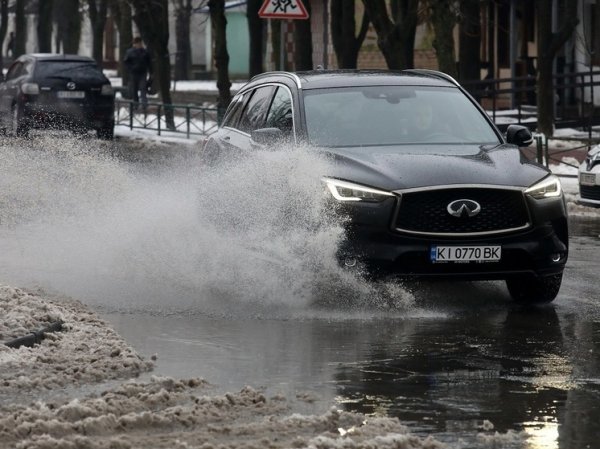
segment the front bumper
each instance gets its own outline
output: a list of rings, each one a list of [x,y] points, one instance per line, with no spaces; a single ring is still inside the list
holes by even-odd
[[[587,160],[580,165],[578,177],[579,181],[580,202],[586,204],[597,206],[600,206],[600,163],[589,164]]]
[[[390,218],[393,214],[396,199],[389,199],[380,204],[352,204],[344,207],[344,212],[350,216],[350,223],[347,228],[347,237],[340,247],[338,257],[342,263],[357,260],[359,266],[364,267],[373,277],[394,275],[402,277],[433,277],[463,279],[506,279],[524,274],[545,275],[562,273],[568,257],[568,222],[564,198],[537,200],[527,198],[531,224],[527,229],[501,234],[444,237],[405,234],[392,229]],[[432,245],[460,246],[501,245],[502,256],[499,262],[433,263],[430,254]]]

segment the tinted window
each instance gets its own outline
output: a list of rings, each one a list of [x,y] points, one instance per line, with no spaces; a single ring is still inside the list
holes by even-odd
[[[455,88],[418,86],[370,86],[346,88],[306,90],[304,100],[307,126],[310,141],[314,144],[328,146],[353,146],[413,143],[499,143],[498,138],[492,127],[480,112],[461,91]]]
[[[231,127],[235,128],[235,127],[238,122],[246,100],[249,94],[243,94],[245,95],[236,96],[228,109],[222,125],[223,126]]]
[[[266,116],[275,87],[271,86],[264,86],[256,89],[253,94],[242,114],[238,128],[243,131],[248,133],[253,130],[264,126]]]
[[[266,127],[273,127],[278,128],[286,134],[291,134],[293,127],[293,123],[292,102],[290,94],[288,90],[282,87],[279,87],[274,97],[267,116]]]
[[[105,78],[102,72],[98,67],[95,62],[77,61],[38,61],[36,65],[35,72],[36,78],[41,79],[51,77],[58,78],[73,79],[91,82],[104,82]]]
[[[6,78],[8,80],[16,78],[20,76],[24,73],[23,70],[23,64],[20,62],[15,62],[10,68],[7,73]]]

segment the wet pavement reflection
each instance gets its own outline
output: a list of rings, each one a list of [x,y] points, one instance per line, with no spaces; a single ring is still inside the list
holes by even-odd
[[[217,390],[230,391],[249,385],[298,399],[303,412],[320,412],[332,406],[353,411],[398,417],[411,431],[423,436],[431,434],[454,447],[593,448],[600,444],[600,284],[597,280],[600,269],[600,223],[590,220],[572,223],[571,255],[560,295],[553,304],[541,307],[522,307],[512,303],[502,283],[429,283],[410,286],[417,299],[417,306],[407,311],[334,310],[317,308],[300,316],[270,318],[266,316],[211,317],[194,313],[160,316],[137,313],[108,313],[104,315],[121,335],[146,356],[158,354],[156,374],[184,377],[204,376]],[[477,438],[477,433],[514,432],[520,437],[489,443]]]

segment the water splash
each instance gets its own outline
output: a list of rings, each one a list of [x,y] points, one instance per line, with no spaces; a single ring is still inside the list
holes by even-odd
[[[396,283],[367,283],[361,276],[340,268],[334,255],[343,233],[342,220],[325,200],[321,177],[328,172],[329,161],[312,149],[285,148],[229,158],[215,167],[201,163],[198,148],[181,152],[147,143],[132,149],[90,140],[49,137],[29,141],[7,140],[0,142],[3,155],[0,171],[0,220],[3,282],[42,286],[112,310],[146,310],[164,313],[278,314],[282,310],[306,311],[319,304],[350,307],[409,307],[413,296]],[[122,157],[136,153],[137,163],[130,163]],[[147,158],[152,164],[138,162]]]

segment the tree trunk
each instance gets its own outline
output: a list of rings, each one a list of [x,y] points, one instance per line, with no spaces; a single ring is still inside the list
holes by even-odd
[[[118,74],[122,77],[122,86],[127,86],[129,81],[129,74],[124,65],[123,61],[126,51],[130,46],[133,38],[132,31],[132,18],[131,7],[126,0],[112,0],[110,6],[114,16],[119,35],[119,59]]]
[[[42,53],[50,53],[52,50],[52,23],[53,0],[45,0],[38,3],[38,20],[37,29],[38,51]]]
[[[464,0],[460,2],[461,19],[459,26],[459,60],[458,75],[461,82],[477,80],[481,79],[480,69],[481,67],[480,53],[481,43],[480,0]]]
[[[209,0],[208,4],[210,12],[212,28],[214,35],[214,51],[215,65],[217,69],[217,86],[219,94],[217,102],[217,114],[218,122],[220,123],[231,100],[231,91],[230,93],[231,84],[228,71],[229,57],[227,46],[226,34],[227,20],[225,15],[224,0]]]
[[[55,0],[54,17],[57,25],[56,42],[56,53],[74,54],[78,54],[81,34],[81,16],[79,8],[79,0]],[[65,10],[70,13],[65,14]]]
[[[414,67],[414,48],[416,29],[418,17],[418,0],[392,0],[391,5],[394,21],[390,20],[385,0],[362,0],[370,20],[373,24],[378,38],[378,45],[386,61],[388,68],[392,70],[399,70]]]
[[[438,66],[439,70],[457,79],[457,70],[454,46],[453,30],[457,20],[454,10],[454,0],[429,0],[431,11],[431,21],[435,34],[433,44],[438,62]]]
[[[104,30],[106,22],[107,14],[108,0],[88,0],[89,14],[92,31],[92,56],[96,61],[100,67],[102,67],[103,61],[103,50]]]
[[[312,41],[311,22],[309,18],[308,20],[294,20],[294,41],[295,39],[294,54],[295,70],[300,71],[313,69],[312,52],[313,54]],[[303,2],[309,15],[311,11],[310,0],[304,0]]]
[[[249,61],[249,77],[251,77],[261,73],[264,71],[263,62],[263,28],[264,20],[257,15],[262,4],[262,0],[248,0],[247,5],[247,19],[248,23],[250,44]]]
[[[281,62],[281,29],[282,25],[281,20],[275,19],[269,19],[271,27],[271,42],[273,50],[272,52],[273,54],[275,70],[281,70],[285,61]]]
[[[355,4],[354,0],[332,0],[331,5],[331,28],[332,40],[338,63],[338,67],[342,69],[356,69],[358,61],[358,54],[363,43],[368,30],[369,20],[368,15],[365,10],[358,36],[355,37],[356,26],[355,15]]]
[[[572,34],[578,22],[577,15],[577,1],[565,0],[560,16],[560,27],[557,32],[552,33],[552,0],[536,0],[536,4],[538,24],[538,32],[537,39],[538,50],[537,99],[537,121],[538,131],[548,136],[552,136],[554,131],[555,99],[555,93],[553,79],[553,63],[557,53]]]
[[[27,20],[25,14],[25,6],[26,0],[17,0],[15,6],[15,46],[14,59],[21,55],[25,53],[26,49],[27,31]]]
[[[4,47],[4,43],[6,36],[8,28],[8,0],[0,0],[0,69],[4,67],[3,59],[4,55],[2,50]]]
[[[164,103],[165,119],[167,128],[171,130],[175,128],[170,90],[171,80],[171,67],[168,48],[169,33],[168,14],[168,0],[129,0],[133,6],[135,11],[133,18],[141,34],[142,39],[146,42],[153,57],[154,73],[156,77],[162,102]]]
[[[191,78],[192,55],[190,37],[191,15],[192,7],[191,0],[175,0],[175,8],[176,27],[175,31],[176,35],[175,80],[186,80]]]

